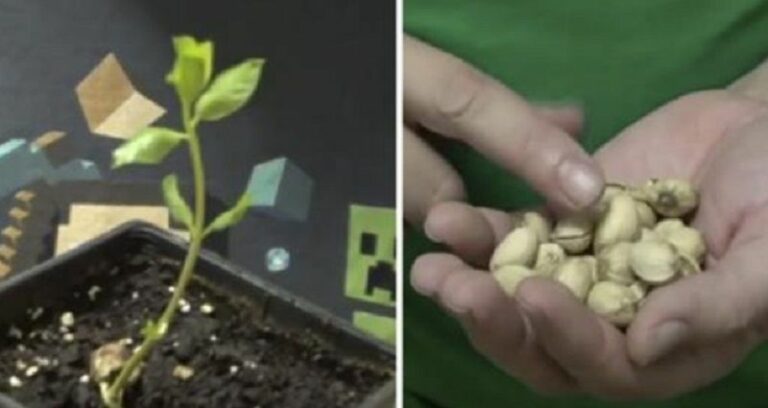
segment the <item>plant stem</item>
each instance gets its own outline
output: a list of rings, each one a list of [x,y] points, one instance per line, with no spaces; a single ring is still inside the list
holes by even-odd
[[[179,302],[182,298],[192,277],[202,244],[204,236],[205,208],[205,181],[201,147],[197,133],[197,123],[190,118],[190,106],[182,106],[184,125],[187,135],[194,182],[194,218],[189,230],[190,234],[190,245],[171,297],[160,318],[156,323],[159,330],[158,335],[146,336],[139,347],[126,362],[119,374],[103,396],[104,402],[110,408],[120,408],[122,404],[122,395],[126,386],[142,363],[149,355],[156,344],[165,337],[178,309]]]
[[[179,301],[183,296],[190,281],[194,273],[194,268],[202,245],[204,228],[205,212],[205,188],[204,171],[202,159],[202,154],[194,123],[189,132],[189,149],[192,163],[194,178],[194,185],[195,205],[193,225],[191,231],[191,240],[190,247],[181,272],[177,281],[174,292],[161,317],[157,323],[169,325],[173,319],[178,308]]]

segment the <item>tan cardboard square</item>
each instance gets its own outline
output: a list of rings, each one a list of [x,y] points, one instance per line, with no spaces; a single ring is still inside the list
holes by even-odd
[[[170,229],[170,213],[167,207],[161,206],[117,205],[110,205],[79,203],[70,205],[69,224],[58,225],[55,249],[55,255],[59,255],[72,249],[89,240],[105,233],[123,223],[135,220],[140,220],[174,232],[184,239],[188,239],[188,232]]]
[[[76,93],[90,130],[95,134],[120,139],[129,139],[142,129],[150,125],[165,114],[165,109],[150,100],[136,90],[114,54],[110,53],[84,78],[76,88]]]

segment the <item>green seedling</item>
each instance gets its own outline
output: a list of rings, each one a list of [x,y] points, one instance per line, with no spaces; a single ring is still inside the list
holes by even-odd
[[[138,376],[138,371],[157,343],[164,338],[172,324],[181,300],[193,275],[203,240],[211,233],[225,229],[239,222],[244,216],[249,207],[250,197],[246,191],[232,208],[220,214],[209,224],[205,225],[205,176],[198,127],[203,122],[218,121],[236,112],[246,104],[257,88],[264,64],[263,59],[249,59],[222,72],[213,80],[213,44],[209,41],[199,42],[192,37],[182,36],[174,38],[176,58],[173,68],[166,78],[167,82],[175,88],[181,107],[183,129],[179,130],[157,127],[148,127],[116,149],[113,154],[113,169],[129,165],[150,165],[160,163],[174,150],[183,144],[187,144],[193,171],[194,189],[194,205],[191,209],[180,192],[176,175],[170,174],[163,179],[162,185],[165,201],[173,218],[184,225],[189,232],[190,244],[171,297],[160,317],[145,323],[142,343],[130,356],[114,379],[100,383],[101,394],[104,402],[109,408],[121,408],[125,387]]]

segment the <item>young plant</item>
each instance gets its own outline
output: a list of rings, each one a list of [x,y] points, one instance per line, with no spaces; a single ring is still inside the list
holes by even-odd
[[[192,210],[180,193],[176,175],[170,174],[163,179],[162,185],[165,201],[173,218],[184,225],[189,232],[190,244],[172,295],[161,316],[156,320],[149,320],[144,326],[142,343],[125,362],[116,377],[100,382],[101,393],[104,403],[111,408],[120,408],[125,387],[138,376],[138,371],[155,346],[167,333],[193,274],[203,241],[208,234],[228,228],[241,220],[249,208],[250,196],[245,192],[232,208],[220,214],[209,224],[205,225],[205,199],[206,195],[203,160],[197,127],[203,122],[217,121],[234,113],[245,105],[257,88],[264,63],[263,59],[249,59],[222,72],[211,81],[213,70],[213,44],[209,41],[199,42],[190,36],[179,36],[173,40],[176,55],[175,64],[165,80],[176,89],[181,106],[183,130],[176,130],[159,127],[148,127],[113,152],[113,168],[136,164],[147,165],[160,163],[172,151],[184,143],[188,146],[193,173],[194,187],[194,205]]]

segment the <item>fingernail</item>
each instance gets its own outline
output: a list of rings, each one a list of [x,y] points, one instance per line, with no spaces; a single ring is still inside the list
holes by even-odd
[[[566,160],[559,166],[558,175],[561,187],[571,202],[578,208],[584,208],[596,202],[602,192],[603,186],[602,174],[593,166],[582,159],[575,158],[571,158]]]
[[[660,324],[652,334],[652,338],[650,347],[644,362],[645,365],[652,363],[664,356],[681,344],[688,334],[688,326],[682,322],[674,320]]]
[[[434,227],[430,227],[430,223],[426,221],[423,228],[425,236],[431,241],[435,243],[441,243],[441,240],[438,239],[436,235],[432,229]]]
[[[410,283],[412,288],[421,295],[428,297],[432,297],[435,293],[442,279],[440,277],[440,271],[433,268],[418,268],[419,260],[416,260],[410,274]]]
[[[411,286],[414,290],[414,291],[423,296],[430,297],[433,295],[434,291],[431,287],[426,287],[422,282],[413,280],[412,279]]]

